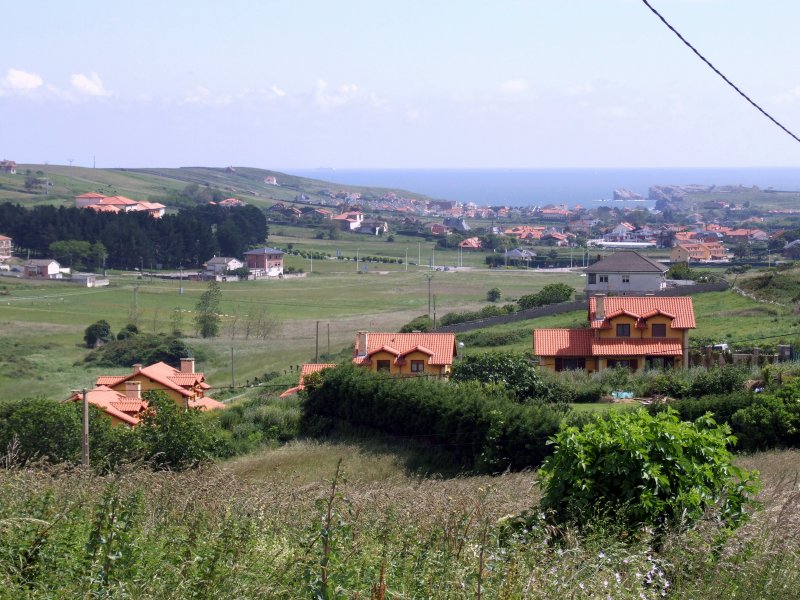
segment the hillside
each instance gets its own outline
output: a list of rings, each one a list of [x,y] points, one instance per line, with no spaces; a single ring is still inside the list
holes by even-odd
[[[227,168],[195,167],[141,169],[96,169],[58,165],[20,164],[16,175],[0,172],[0,202],[9,201],[27,205],[44,204],[74,206],[74,196],[87,192],[97,192],[109,195],[122,195],[140,200],[158,200],[180,191],[190,184],[209,185],[251,204],[268,206],[276,202],[294,201],[301,194],[307,197],[307,202],[314,203],[330,200],[328,192],[345,191],[349,193],[359,193],[366,198],[378,198],[391,190],[418,199],[426,196],[405,191],[335,184],[319,180],[298,177],[275,171],[244,167]],[[40,181],[31,189],[25,189],[28,175]],[[275,177],[278,185],[264,183],[267,177]],[[51,182],[45,187],[44,180]]]

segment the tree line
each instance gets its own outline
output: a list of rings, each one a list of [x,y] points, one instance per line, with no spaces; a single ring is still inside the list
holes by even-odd
[[[105,265],[111,268],[153,267],[160,264],[163,268],[196,267],[216,255],[239,257],[250,247],[264,243],[269,233],[265,214],[255,206],[227,207],[207,205],[185,208],[176,214],[167,214],[158,220],[143,212],[117,213],[99,213],[92,210],[62,207],[42,206],[26,209],[21,204],[0,203],[0,222],[3,234],[12,237],[18,254],[44,258],[53,258],[68,266],[77,257],[72,255],[54,256],[53,249],[59,248],[58,242],[82,241],[105,250],[105,255],[92,256],[86,265],[95,268]]]

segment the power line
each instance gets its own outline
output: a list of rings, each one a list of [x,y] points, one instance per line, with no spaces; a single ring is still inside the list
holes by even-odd
[[[731,87],[748,102],[766,117],[796,141],[800,143],[800,138],[793,133],[773,117],[747,95],[730,80],[677,31],[647,0],[641,0],[664,24],[669,29],[689,48],[709,67],[727,83]]]

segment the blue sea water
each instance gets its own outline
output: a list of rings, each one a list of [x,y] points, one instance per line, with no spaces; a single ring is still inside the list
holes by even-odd
[[[630,169],[305,169],[286,171],[291,174],[342,184],[389,188],[427,195],[432,198],[476,203],[480,205],[499,205],[522,206],[553,204],[596,206],[611,199],[615,189],[625,188],[647,197],[649,187],[655,185],[684,185],[688,184],[757,186],[762,189],[772,188],[777,190],[800,191],[800,168],[781,168],[652,168]],[[651,206],[650,202],[641,203],[625,202],[631,206]]]

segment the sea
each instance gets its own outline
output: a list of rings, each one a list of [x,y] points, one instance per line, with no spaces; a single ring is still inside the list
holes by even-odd
[[[652,201],[612,201],[614,189],[625,188],[647,198],[649,187],[656,185],[685,185],[689,184],[758,186],[761,190],[770,188],[782,191],[800,191],[800,168],[777,167],[773,168],[686,168],[520,169],[333,169],[329,168],[285,170],[290,174],[342,184],[386,188],[425,195],[435,199],[473,202],[479,205],[529,206],[553,204],[580,205],[590,208],[606,204],[651,207]]]

